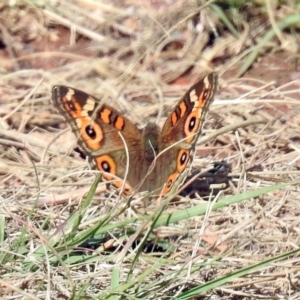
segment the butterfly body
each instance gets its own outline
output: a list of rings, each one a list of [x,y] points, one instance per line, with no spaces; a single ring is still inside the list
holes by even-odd
[[[113,180],[113,185],[117,188],[123,187],[123,194],[130,195],[135,191],[155,191],[164,195],[170,191],[179,177],[185,169],[189,162],[202,126],[205,115],[213,98],[217,83],[217,75],[210,73],[188,90],[167,118],[161,130],[155,123],[149,122],[144,129],[140,129],[130,120],[121,114],[113,107],[105,104],[101,105],[98,99],[79,90],[64,86],[54,86],[52,90],[52,99],[56,107],[63,115],[77,137],[80,145],[87,154],[93,167],[103,172],[104,179]],[[115,176],[120,179],[115,180]]]

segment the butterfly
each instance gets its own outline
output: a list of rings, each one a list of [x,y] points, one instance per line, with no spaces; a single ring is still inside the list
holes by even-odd
[[[123,194],[130,195],[137,191],[148,191],[166,195],[173,189],[178,180],[183,180],[184,171],[191,161],[197,140],[200,134],[205,117],[209,107],[213,100],[217,86],[218,76],[214,73],[209,73],[189,89],[176,105],[174,109],[168,116],[162,128],[153,122],[149,122],[143,129],[138,128],[131,120],[111,105],[105,104],[100,104],[100,100],[80,90],[58,84],[52,88],[52,100],[55,106],[71,127],[78,140],[79,145],[87,155],[93,168],[103,172],[103,178],[111,182],[115,188],[122,189]]]

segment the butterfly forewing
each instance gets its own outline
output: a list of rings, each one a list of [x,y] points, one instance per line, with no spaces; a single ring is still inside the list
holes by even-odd
[[[198,137],[201,131],[205,117],[209,107],[213,100],[217,85],[217,75],[214,73],[210,73],[190,88],[181,99],[167,118],[161,132],[161,139],[162,147],[166,147],[179,141],[183,140],[190,144]]]

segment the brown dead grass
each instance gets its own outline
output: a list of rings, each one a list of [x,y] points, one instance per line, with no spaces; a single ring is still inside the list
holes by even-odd
[[[0,254],[16,253],[14,261],[1,265],[0,296],[4,299],[18,295],[32,299],[46,299],[46,294],[51,291],[50,299],[69,299],[72,295],[72,287],[89,282],[87,297],[109,290],[113,264],[122,254],[127,258],[122,262],[120,280],[124,284],[130,268],[133,250],[128,249],[128,257],[122,250],[115,232],[110,232],[111,239],[102,241],[109,250],[116,245],[115,251],[108,255],[99,254],[97,264],[91,262],[58,266],[45,263],[34,271],[25,271],[23,263],[40,244],[43,237],[51,236],[78,206],[92,183],[95,172],[87,171],[87,163],[72,151],[77,142],[70,131],[60,134],[62,128],[67,127],[50,103],[50,90],[54,84],[64,84],[78,88],[104,99],[110,98],[133,119],[144,125],[145,117],[164,117],[166,109],[171,107],[195,80],[211,70],[216,70],[220,76],[220,87],[205,124],[204,134],[215,136],[204,146],[199,146],[193,167],[206,167],[213,162],[224,160],[232,165],[230,186],[222,195],[236,195],[268,185],[300,179],[299,107],[300,85],[300,74],[296,67],[299,44],[292,31],[280,31],[266,45],[248,72],[238,79],[235,75],[245,59],[245,53],[280,19],[296,13],[287,6],[268,7],[266,15],[258,15],[264,7],[253,4],[253,9],[243,11],[241,24],[236,20],[241,36],[233,36],[214,9],[184,1],[156,2],[115,1],[109,2],[78,1],[71,4],[66,1],[49,1],[46,5],[37,7],[26,4],[12,7],[0,4],[0,28],[2,47],[0,51],[1,66],[0,89],[0,141],[2,150],[0,154],[0,215],[6,220]],[[190,274],[177,272],[176,283],[167,284],[156,293],[145,294],[144,299],[173,299],[178,291],[198,285],[299,247],[299,225],[300,203],[299,186],[296,185],[214,211],[208,215],[188,219],[172,228],[161,228],[154,233],[160,238],[170,237],[174,250],[166,253],[153,251],[141,256],[133,271],[135,277],[152,267],[155,256],[166,258],[166,263],[146,280],[150,282],[164,273],[216,257],[224,251],[229,251],[222,259]],[[224,299],[299,298],[299,282],[300,268],[298,254],[213,290],[200,299],[216,294]],[[80,230],[94,224],[121,202],[117,196],[104,194],[105,185],[101,183],[90,207],[80,225]],[[179,211],[200,203],[202,199],[183,198],[166,208],[166,212]],[[16,250],[15,244],[25,228],[26,232],[24,251]],[[112,221],[129,218],[136,212],[128,210]],[[159,201],[152,201],[146,210],[149,215],[156,209]],[[233,126],[234,131],[217,132],[227,126]],[[242,123],[251,120],[253,124],[241,128]],[[293,29],[299,36],[299,25]],[[133,295],[133,290],[128,289],[125,293]]]

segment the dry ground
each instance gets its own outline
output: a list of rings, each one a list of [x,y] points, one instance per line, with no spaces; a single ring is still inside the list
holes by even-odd
[[[299,56],[300,8],[296,1],[283,1],[280,6],[276,1],[254,2],[235,7],[226,2],[200,1],[50,1],[0,4],[0,219],[0,299],[7,299],[191,299],[300,299],[300,261],[299,257],[300,231],[300,145],[299,141],[300,85]],[[219,89],[205,123],[202,137],[193,166],[196,170],[210,170],[215,162],[226,162],[230,168],[227,188],[216,193],[210,190],[209,197],[197,189],[196,198],[182,197],[146,201],[137,195],[129,208],[125,207],[126,199],[120,199],[115,191],[105,192],[105,185],[101,182],[94,193],[90,190],[97,172],[89,170],[88,163],[75,152],[76,139],[50,102],[50,93],[52,85],[63,84],[78,88],[99,97],[113,99],[114,103],[142,126],[150,119],[158,116],[161,120],[193,82],[213,69],[219,74]]]

